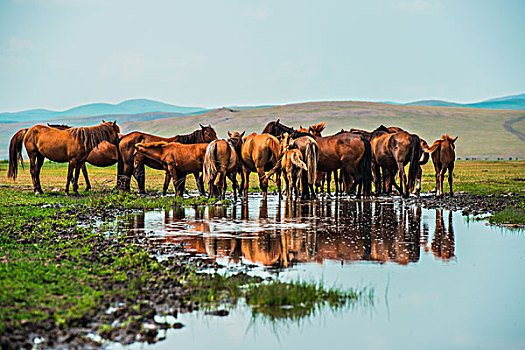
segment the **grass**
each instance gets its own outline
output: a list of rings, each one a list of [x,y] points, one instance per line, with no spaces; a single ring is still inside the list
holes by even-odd
[[[373,305],[374,293],[373,288],[364,288],[360,290],[352,289],[344,290],[336,288],[327,288],[321,283],[303,281],[283,282],[277,280],[265,281],[259,278],[254,278],[244,274],[240,274],[228,277],[218,274],[210,276],[200,275],[190,277],[188,284],[196,289],[192,296],[193,300],[212,308],[216,307],[223,300],[237,300],[244,297],[246,304],[253,307],[252,311],[253,317],[266,316],[270,321],[281,320],[296,320],[313,315],[314,312],[323,306],[327,306],[332,310],[337,310],[349,305],[353,305],[360,302],[366,305]]]
[[[510,206],[506,208],[490,217],[489,218],[489,222],[493,224],[501,224],[518,225],[522,226],[525,225],[525,211],[523,207],[519,208],[514,206]]]
[[[462,192],[479,195],[499,195],[511,192],[525,195],[525,161],[467,161],[461,160],[455,162],[454,179],[454,189],[456,193]],[[57,193],[62,193],[65,185],[65,175],[67,171],[67,165],[46,161],[41,174],[41,182],[45,192],[50,192],[54,189],[58,189]],[[99,168],[88,166],[93,189],[97,191],[110,191],[115,187],[116,167]],[[7,178],[7,162],[0,162],[0,186],[15,187],[22,190],[32,190],[31,180],[27,163],[25,170],[20,169],[19,176],[15,182]],[[164,179],[164,172],[146,168],[146,181],[148,193],[157,193],[161,191]],[[431,161],[423,166],[422,191],[429,191],[435,188],[435,173]],[[252,173],[250,177],[250,191],[260,191],[257,175]],[[196,191],[195,181],[192,176],[187,176],[187,187],[188,191]],[[154,201],[162,205],[170,205],[172,200],[157,197]],[[269,191],[275,191],[277,186],[270,180]],[[448,193],[448,184],[445,180],[444,190]],[[132,186],[137,185],[133,179]],[[173,193],[172,185],[169,192]],[[79,184],[83,185],[83,178]],[[148,203],[145,199],[142,203]],[[148,207],[153,204],[149,203]]]

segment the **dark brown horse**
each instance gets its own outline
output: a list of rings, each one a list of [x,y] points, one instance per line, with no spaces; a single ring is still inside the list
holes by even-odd
[[[365,138],[360,135],[346,133],[323,137],[316,136],[309,133],[299,132],[292,128],[281,124],[278,120],[267,124],[264,130],[273,135],[280,136],[286,132],[290,134],[292,138],[297,138],[303,136],[309,136],[314,138],[318,145],[319,149],[318,171],[325,171],[327,172],[342,169],[345,171],[344,176],[345,190],[349,195],[354,181],[358,184],[358,191],[357,196],[360,197],[362,191],[365,196],[369,196],[371,192],[371,183],[372,179],[371,168],[371,153],[370,142]]]
[[[139,143],[166,142],[178,142],[184,144],[207,143],[217,139],[216,131],[210,126],[206,126],[200,125],[200,129],[188,134],[166,138],[140,132],[133,132],[126,135],[121,138],[119,145],[120,152],[122,156],[122,162],[118,165],[117,188],[121,190],[130,191],[130,184],[131,176],[136,170],[139,190],[141,193],[145,193],[145,165],[158,170],[163,170],[163,165],[149,158],[144,158],[139,155],[135,158],[135,145]],[[202,179],[197,172],[196,179],[197,185],[201,194],[205,194]]]
[[[176,196],[182,196],[184,191],[184,184],[186,175],[190,173],[197,174],[202,171],[206,150],[208,143],[184,144],[176,142],[170,142],[160,141],[149,143],[140,143],[135,145],[137,154],[141,156],[145,159],[153,161],[161,165],[166,172],[165,181],[163,189],[163,194],[165,194],[169,185],[170,178],[172,179],[175,190]]]
[[[421,143],[418,136],[404,131],[398,132],[392,134],[383,126],[380,127],[371,133],[371,142],[374,159],[374,171],[376,184],[376,191],[381,188],[381,177],[379,169],[383,169],[383,174],[387,173],[391,181],[402,196],[408,197],[411,189],[414,187],[417,177],[419,166],[419,159],[421,155]],[[394,178],[397,171],[400,171],[400,186],[397,185]],[[404,168],[410,162],[408,181]]]
[[[236,175],[240,166],[240,161],[236,151],[235,147],[244,134],[240,134],[238,138],[229,133],[230,137],[228,140],[215,140],[210,143],[205,154],[203,170],[204,183],[208,183],[209,187],[209,195],[224,198],[226,189],[226,177],[230,178],[235,199],[237,199],[238,185]]]
[[[450,195],[453,196],[453,174],[455,158],[455,142],[458,137],[454,138],[447,134],[448,135],[442,135],[441,139],[437,140],[429,147],[426,147],[422,150],[427,153],[431,153],[431,155],[436,174],[436,196],[444,196],[443,186],[445,173],[448,169],[448,179],[450,190]]]
[[[74,193],[78,195],[78,178],[81,169],[84,165],[90,152],[102,142],[107,141],[117,147],[120,129],[116,122],[104,122],[96,126],[72,128],[63,130],[43,125],[38,125],[17,132],[11,139],[9,153],[9,166],[8,177],[15,179],[17,175],[18,161],[22,160],[21,149],[24,142],[30,161],[30,168],[35,194],[43,194],[40,182],[39,175],[45,158],[61,163],[69,162],[65,192],[69,195],[69,185],[72,180]]]
[[[243,138],[242,144],[237,146],[240,151],[239,152],[243,169],[243,177],[242,182],[244,185],[244,195],[247,199],[249,184],[249,176],[251,172],[257,172],[259,179],[259,183],[260,187],[263,192],[264,200],[267,197],[268,179],[265,175],[265,171],[269,171],[279,162],[280,148],[280,144],[276,137],[269,134],[259,134],[253,133]],[[279,195],[281,199],[281,192],[280,173],[278,173],[277,180],[277,184]]]

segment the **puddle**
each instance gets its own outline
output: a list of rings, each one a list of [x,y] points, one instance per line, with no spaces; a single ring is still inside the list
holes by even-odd
[[[181,314],[177,320],[185,325],[183,329],[165,331],[166,340],[151,345],[139,344],[131,347],[211,349],[216,348],[241,349],[267,349],[271,347],[286,349],[312,349],[329,345],[336,348],[351,348],[500,349],[525,348],[525,297],[524,293],[525,241],[523,232],[486,226],[484,222],[469,222],[458,212],[424,209],[388,199],[374,201],[328,200],[297,202],[278,201],[275,195],[264,201],[256,194],[245,205],[240,203],[227,207],[177,208],[173,210],[143,212],[118,222],[120,230],[144,231],[153,239],[168,245],[183,243],[188,251],[230,267],[248,266],[251,272],[260,275],[271,274],[283,280],[298,280],[322,281],[325,285],[346,288],[371,286],[375,291],[374,307],[347,309],[335,312],[323,307],[314,314],[300,320],[271,320],[253,316],[250,308],[241,304],[229,311],[228,317],[214,317],[201,313]],[[121,348],[117,343],[109,348]]]

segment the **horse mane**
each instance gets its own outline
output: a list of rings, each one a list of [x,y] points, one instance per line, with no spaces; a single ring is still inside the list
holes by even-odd
[[[202,128],[192,132],[192,133],[174,136],[173,139],[176,143],[177,142],[184,144],[204,143],[208,143],[210,141],[205,140],[204,137],[204,132]],[[204,128],[210,128],[214,131],[212,127],[211,126],[207,126]]]
[[[143,142],[135,144],[135,147],[152,148],[165,147],[170,144],[169,143],[165,141],[160,141],[156,142],[144,143]]]
[[[85,127],[77,127],[71,128],[66,130],[67,133],[78,140],[86,149],[90,151],[95,148],[103,141],[113,142],[112,139],[115,133],[115,126],[117,130],[116,131],[117,137],[120,132],[120,128],[113,122],[106,122],[95,126]]]
[[[47,123],[47,124],[49,127],[63,130],[70,129],[73,127],[65,124],[53,124]]]
[[[457,138],[453,138],[448,134],[441,136],[441,140],[445,141],[449,141],[449,142],[453,143],[455,142]]]

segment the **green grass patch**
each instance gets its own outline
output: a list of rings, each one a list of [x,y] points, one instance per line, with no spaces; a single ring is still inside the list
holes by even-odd
[[[506,224],[521,225],[525,225],[525,211],[523,208],[512,206],[510,206],[488,218],[489,222],[493,224]]]

